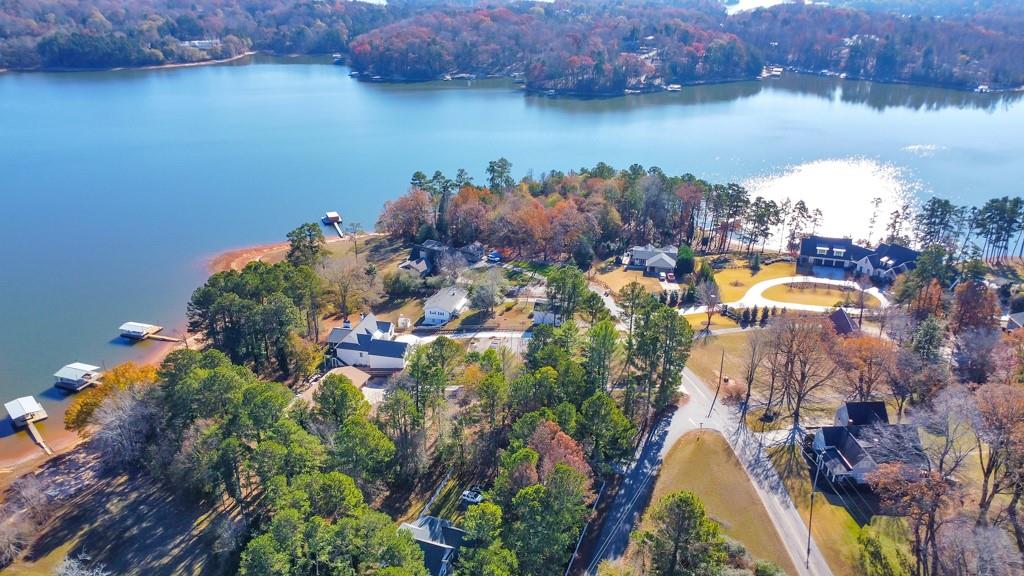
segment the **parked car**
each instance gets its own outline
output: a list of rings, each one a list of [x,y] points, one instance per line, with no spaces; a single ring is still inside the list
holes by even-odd
[[[673,272],[669,272],[668,274],[667,272],[667,280],[670,282],[675,282],[676,280],[675,275]]]
[[[487,255],[487,261],[490,263],[501,263],[501,255],[498,251],[494,251]]]
[[[659,272],[658,277],[659,280],[661,281],[665,281],[666,279],[666,274],[663,272]]]
[[[475,485],[462,493],[461,499],[471,504],[478,504],[483,501],[483,492],[482,487]]]

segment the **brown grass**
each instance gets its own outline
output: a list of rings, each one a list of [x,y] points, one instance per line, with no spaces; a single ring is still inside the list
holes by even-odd
[[[644,276],[642,272],[638,270],[626,270],[620,266],[613,268],[606,272],[594,275],[594,281],[606,287],[614,292],[618,292],[628,284],[635,281],[641,284],[649,291],[653,293],[660,292],[662,289],[660,284],[656,278]]]
[[[692,431],[680,438],[667,454],[658,476],[651,502],[655,503],[668,494],[682,490],[693,492],[702,500],[709,516],[721,525],[723,533],[742,543],[755,558],[769,560],[777,564],[790,574],[796,573],[783,544],[757,494],[755,489],[726,440],[717,431]]]
[[[834,306],[840,302],[848,302],[852,306],[859,304],[859,296],[855,290],[826,284],[812,283],[810,288],[798,287],[794,284],[786,284],[772,287],[765,290],[763,294],[764,298],[783,304],[790,303],[823,306]],[[865,293],[864,300],[866,308],[876,308],[880,307],[879,299]]]
[[[731,268],[715,272],[715,279],[719,287],[721,301],[725,303],[739,301],[754,284],[767,280],[795,275],[795,264],[791,263],[780,262],[767,266],[762,266],[756,274],[748,268]]]

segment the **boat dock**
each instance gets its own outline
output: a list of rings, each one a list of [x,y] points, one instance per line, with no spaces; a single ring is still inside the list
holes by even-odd
[[[121,337],[129,340],[138,341],[150,339],[168,342],[180,342],[180,339],[158,334],[165,328],[161,326],[136,322],[126,322],[119,327]]]
[[[344,238],[344,234],[341,228],[342,219],[339,213],[334,211],[328,211],[322,220],[325,225],[332,225],[340,238]]]
[[[22,427],[26,428],[30,436],[36,444],[40,446],[47,455],[52,455],[53,451],[46,443],[34,423],[47,418],[48,414],[33,396],[26,396],[8,402],[4,405],[10,419],[16,429]]]

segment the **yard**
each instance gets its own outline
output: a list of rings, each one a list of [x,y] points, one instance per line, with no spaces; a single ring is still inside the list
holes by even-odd
[[[649,292],[656,293],[662,291],[661,285],[657,279],[653,277],[644,276],[642,272],[638,270],[626,270],[621,266],[615,266],[614,262],[601,268],[606,271],[595,274],[594,281],[617,293],[628,284],[635,281],[639,283],[646,288]]]
[[[791,303],[832,307],[841,302],[844,306],[855,306],[859,304],[859,296],[855,290],[848,288],[833,285],[811,282],[809,283],[793,283],[774,286],[765,290],[763,294],[764,298],[783,304]],[[864,303],[867,308],[880,308],[880,301],[872,295],[864,294]]]
[[[682,490],[693,492],[703,501],[708,515],[720,525],[724,534],[742,543],[754,558],[773,561],[791,575],[796,572],[775,529],[753,486],[726,440],[719,433],[711,431],[694,431],[680,438],[667,454],[655,485],[651,502],[655,503],[668,494]]]
[[[887,553],[892,555],[900,544],[907,541],[905,525],[901,519],[881,516],[872,517],[870,523],[861,527],[843,504],[855,508],[861,504],[858,495],[843,491],[836,494],[830,494],[819,491],[814,499],[814,512],[812,530],[814,541],[822,552],[835,576],[855,576],[860,575],[858,535],[865,530],[878,537]],[[790,496],[806,523],[810,513],[812,479],[809,468],[798,448],[779,448],[772,451],[772,462],[783,481]]]
[[[704,381],[710,384],[718,383],[723,350],[725,353],[724,377],[740,378],[743,363],[742,359],[746,342],[748,337],[747,333],[730,333],[732,334],[715,335],[695,340],[687,366],[691,369]]]
[[[707,313],[685,314],[684,318],[688,321],[695,332],[698,332],[706,328],[707,323]],[[735,328],[739,326],[735,321],[716,312],[712,318],[712,322],[710,327],[712,330],[730,328]]]
[[[760,282],[773,279],[796,275],[795,263],[779,262],[774,264],[763,266],[755,273],[747,267],[730,268],[715,272],[715,279],[720,291],[720,301],[724,303],[739,301],[753,285]]]

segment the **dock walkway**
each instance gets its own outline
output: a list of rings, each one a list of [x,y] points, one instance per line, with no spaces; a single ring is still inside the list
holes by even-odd
[[[30,421],[27,423],[26,427],[30,436],[32,437],[33,441],[41,447],[47,455],[52,455],[53,453],[52,449],[47,445],[34,423]]]

